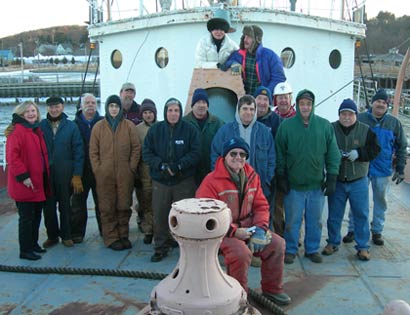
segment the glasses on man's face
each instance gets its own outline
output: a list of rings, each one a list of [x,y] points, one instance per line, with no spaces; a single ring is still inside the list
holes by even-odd
[[[229,155],[233,158],[234,158],[238,156],[239,155],[242,159],[246,158],[247,154],[245,152],[231,151],[230,150]]]

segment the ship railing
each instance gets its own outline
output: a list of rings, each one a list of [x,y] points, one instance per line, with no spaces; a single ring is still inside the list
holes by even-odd
[[[262,0],[168,0],[146,0],[132,1],[131,3],[118,5],[117,3],[108,2],[101,0],[88,0],[90,7],[90,23],[95,24],[112,21],[147,15],[165,13],[175,11],[195,9],[202,8],[206,10],[211,7],[250,8],[257,10],[276,10],[293,12],[305,15],[325,17],[337,20],[345,20],[363,23],[365,14],[364,7],[365,1],[349,0],[326,1],[320,0],[292,1]]]

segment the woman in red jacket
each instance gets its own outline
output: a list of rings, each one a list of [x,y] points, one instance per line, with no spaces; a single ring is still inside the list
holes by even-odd
[[[46,185],[49,172],[49,165],[46,145],[43,136],[43,134],[39,127],[40,117],[39,109],[35,103],[31,101],[26,101],[15,108],[12,118],[12,122],[8,127],[5,132],[7,138],[6,157],[8,164],[8,192],[11,198],[15,200],[19,215],[19,233],[20,259],[37,260],[42,257],[37,253],[44,253],[47,251],[38,245],[39,229],[43,204],[46,198]]]
[[[238,280],[244,289],[248,292],[248,270],[250,266],[252,255],[261,258],[261,287],[264,296],[279,305],[286,305],[291,303],[291,298],[283,291],[283,278],[285,242],[282,238],[268,229],[269,223],[269,205],[263,193],[259,177],[251,166],[246,163],[249,153],[249,145],[241,138],[235,137],[223,143],[223,156],[216,161],[215,170],[205,177],[196,193],[196,198],[214,198],[225,202],[232,213],[232,223],[221,244],[221,249],[228,274]]]

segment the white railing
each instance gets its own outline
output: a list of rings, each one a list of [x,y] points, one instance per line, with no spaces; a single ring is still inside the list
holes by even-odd
[[[141,16],[157,13],[180,10],[187,10],[200,7],[215,7],[227,5],[229,7],[245,7],[261,9],[270,9],[290,11],[307,15],[318,16],[339,20],[347,20],[361,22],[363,21],[365,0],[360,1],[354,0],[296,0],[293,7],[290,0],[186,0],[141,0],[137,1],[117,0],[113,1],[97,0],[88,0],[91,14],[90,19],[92,24]]]
[[[0,165],[3,169],[3,171],[5,171],[7,163],[6,158],[6,142],[7,141],[3,140],[0,147]]]

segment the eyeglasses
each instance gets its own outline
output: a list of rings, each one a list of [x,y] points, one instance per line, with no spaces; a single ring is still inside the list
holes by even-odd
[[[245,158],[246,158],[247,154],[244,152],[230,151],[229,154],[232,158],[234,158],[238,156],[239,155],[242,159]]]

